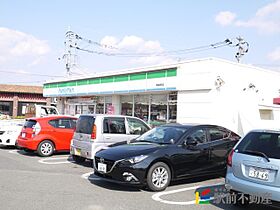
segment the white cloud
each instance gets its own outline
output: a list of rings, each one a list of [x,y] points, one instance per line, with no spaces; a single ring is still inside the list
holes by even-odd
[[[146,40],[140,37],[132,35],[129,36],[124,36],[123,38],[119,39],[115,37],[111,36],[106,36],[102,39],[100,43],[103,45],[105,45],[113,47],[113,50],[112,48],[108,48],[107,47],[106,52],[108,52],[108,49],[111,53],[120,54],[126,54],[132,55],[133,58],[129,60],[129,63],[133,64],[148,65],[165,64],[173,62],[175,62],[175,60],[169,57],[162,55],[163,56],[158,56],[158,54],[163,53],[164,53],[164,49],[161,46],[160,42],[157,40]]]
[[[40,40],[29,34],[24,33],[19,31],[10,29],[8,28],[0,27],[0,62],[8,62],[15,59],[22,59],[29,60],[29,62],[33,62],[33,59],[37,61],[37,56],[41,56],[45,55],[50,52],[50,48],[47,43],[46,41]]]
[[[236,26],[241,27],[252,28],[256,28],[259,32],[269,34],[273,33],[277,33],[280,32],[280,23],[272,20],[265,20],[257,18],[252,18],[252,19],[245,21],[237,21],[235,24]]]
[[[149,40],[147,41],[140,37],[132,35],[128,36],[126,36],[121,39],[111,36],[106,36],[102,39],[100,43],[103,45],[110,46],[119,50],[119,51],[133,53],[155,53],[162,52],[163,50],[161,46],[159,41],[153,41]]]
[[[268,54],[268,58],[273,61],[280,61],[280,47],[277,47],[274,51]]]
[[[118,41],[119,40],[115,37],[111,36],[105,36],[101,41],[100,43],[105,46],[111,46],[113,47],[117,45]]]
[[[276,0],[276,1],[265,6],[261,8],[256,12],[256,16],[259,17],[264,17],[269,15],[273,13],[276,13],[280,11],[280,0]]]
[[[215,17],[215,21],[219,24],[223,26],[226,26],[232,24],[236,17],[236,14],[229,11],[221,11],[223,12],[219,12]]]
[[[238,27],[254,28],[256,29],[261,33],[271,34],[274,33],[279,33],[280,31],[280,0],[275,0],[274,2],[270,3],[259,9],[256,12],[252,17],[246,20],[236,20],[235,15],[235,14],[227,11],[221,12],[216,16],[215,21],[224,26],[229,25],[234,25]]]

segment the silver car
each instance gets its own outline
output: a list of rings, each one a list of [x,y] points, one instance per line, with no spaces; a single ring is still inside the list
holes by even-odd
[[[257,194],[266,205],[275,201],[280,203],[280,130],[255,130],[248,133],[234,148],[228,157],[228,163],[226,179],[226,187],[231,189],[236,195],[246,195],[246,200],[244,204],[254,203],[250,198],[256,198]]]
[[[90,114],[88,115],[80,115],[77,122],[76,129],[71,142],[70,148],[70,152],[74,161],[78,162],[82,162],[86,159],[92,160],[94,156],[97,151],[112,144],[117,143],[123,141],[129,141],[141,135],[150,129],[149,125],[139,118],[128,116],[118,115],[114,115]]]

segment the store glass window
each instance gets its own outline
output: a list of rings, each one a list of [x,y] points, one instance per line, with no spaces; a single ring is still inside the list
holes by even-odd
[[[82,105],[76,105],[75,113],[78,114],[82,114]]]
[[[159,94],[157,95],[151,95],[151,105],[150,120],[150,124],[153,126],[157,126],[163,124],[165,124],[167,120],[167,94]]]
[[[13,102],[5,102],[1,101],[0,104],[0,113],[4,113],[3,114],[12,116],[12,114]]]
[[[172,93],[168,95],[168,106],[169,110],[168,115],[168,121],[171,122],[176,122],[177,118],[177,93]]]
[[[125,95],[120,97],[121,105],[121,114],[123,115],[132,116],[133,112],[133,95]]]
[[[71,105],[73,104],[69,105],[68,106],[69,114],[73,116],[76,114],[75,111],[75,105]]]
[[[104,104],[105,100],[104,102],[104,96],[100,96],[96,97],[97,104],[96,105],[96,114],[104,114]]]
[[[135,103],[134,116],[139,118],[145,121],[148,121],[149,105],[149,99],[150,95],[135,95],[134,98]]]
[[[114,108],[112,105],[112,96],[105,96],[105,113],[108,114],[114,114],[115,113]]]

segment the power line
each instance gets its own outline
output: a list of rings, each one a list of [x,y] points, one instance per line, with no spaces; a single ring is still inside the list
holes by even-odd
[[[109,45],[105,45],[98,42],[87,39],[82,37],[77,34],[75,34],[76,39],[78,40],[82,40],[90,44],[93,44],[103,48],[115,49],[119,49],[117,48]]]
[[[214,49],[230,45],[233,43],[228,39],[227,39],[224,41],[215,43],[208,45],[201,46],[197,47],[184,49],[178,50],[167,51],[163,52],[155,53],[113,53],[105,52],[94,50],[90,50],[81,48],[77,46],[70,45],[71,48],[74,48],[78,50],[90,53],[94,53],[94,54],[110,56],[121,57],[140,57],[159,56],[178,55],[182,54],[186,54],[203,51],[207,50]]]

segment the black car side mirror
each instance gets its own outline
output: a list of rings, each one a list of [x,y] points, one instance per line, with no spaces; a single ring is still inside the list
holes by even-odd
[[[197,145],[197,141],[194,139],[189,137],[184,141],[183,145],[187,147],[193,147]]]

